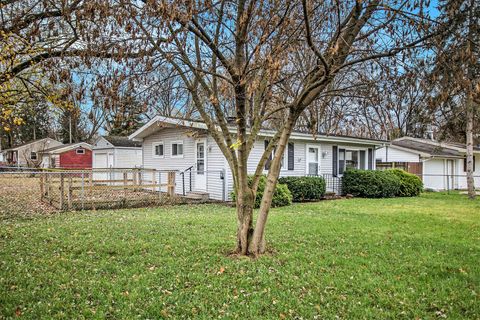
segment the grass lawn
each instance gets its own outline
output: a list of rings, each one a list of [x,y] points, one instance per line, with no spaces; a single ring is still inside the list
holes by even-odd
[[[323,319],[338,318],[358,319],[427,318],[480,319],[480,199],[473,202],[458,194],[428,193],[418,198],[338,200],[296,205],[272,210],[267,228],[267,241],[274,253],[256,260],[227,257],[235,240],[235,209],[219,205],[182,206],[163,208],[67,213],[44,217],[6,219],[0,222],[0,319],[21,316],[27,318],[187,318],[283,318]]]

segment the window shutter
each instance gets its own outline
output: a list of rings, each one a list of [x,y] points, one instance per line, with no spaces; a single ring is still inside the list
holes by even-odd
[[[370,148],[368,150],[368,170],[373,170],[373,150],[374,149]]]
[[[288,170],[294,170],[294,143],[288,143]]]
[[[271,159],[272,161],[272,154],[271,152],[266,162],[265,163],[265,170],[269,170]],[[264,150],[266,150],[268,148],[269,142],[268,140],[264,140]]]
[[[332,151],[332,165],[333,171],[332,173],[335,178],[338,174],[338,146],[333,146]]]

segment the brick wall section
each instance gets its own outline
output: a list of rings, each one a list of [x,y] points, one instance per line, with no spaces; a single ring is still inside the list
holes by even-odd
[[[92,168],[92,150],[84,149],[86,154],[77,154],[76,151],[78,149],[83,149],[81,148],[77,148],[60,154],[60,168],[64,168],[87,169]]]

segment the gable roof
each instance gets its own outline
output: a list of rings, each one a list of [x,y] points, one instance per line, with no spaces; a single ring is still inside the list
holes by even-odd
[[[131,147],[138,148],[143,147],[141,143],[137,141],[131,140],[126,136],[102,136],[102,137],[115,147]]]
[[[37,139],[38,140],[33,140],[20,144],[8,149],[4,149],[3,152],[8,151],[13,151],[18,149],[29,145],[32,144],[47,140],[49,140],[62,143],[56,140],[48,137],[47,138]]]
[[[89,144],[85,142],[80,142],[76,143],[66,144],[46,149],[42,151],[42,153],[46,153],[55,154],[62,153],[73,149],[80,148],[85,148],[91,150],[92,146]]]
[[[160,116],[156,116],[129,136],[129,139],[142,139],[153,133],[161,128],[168,127],[183,127],[204,130],[208,130],[207,125],[203,122],[196,120],[190,120],[175,118]],[[325,141],[343,143],[371,144],[380,146],[388,143],[388,141],[340,135],[326,134],[319,133],[314,137],[311,133],[307,133],[303,131],[293,131],[291,135],[291,139],[314,141]],[[272,137],[276,132],[275,130],[267,129],[260,129],[258,136],[263,137]],[[232,133],[236,133],[236,127],[230,125],[229,129]],[[217,130],[220,130],[219,126],[216,126]]]
[[[434,157],[457,158],[463,158],[466,153],[466,149],[464,145],[457,143],[448,143],[416,138],[408,137],[402,137],[391,142],[391,147],[398,147],[404,150],[418,152],[421,156],[428,157]],[[480,148],[475,147],[473,152],[480,152]]]

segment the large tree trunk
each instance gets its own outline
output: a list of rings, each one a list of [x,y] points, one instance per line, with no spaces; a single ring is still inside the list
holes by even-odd
[[[466,115],[467,119],[466,130],[466,160],[467,164],[466,168],[468,195],[469,199],[475,199],[475,189],[473,173],[474,164],[473,147],[473,134],[474,112],[474,105],[472,99],[469,97],[467,101],[467,110]]]

